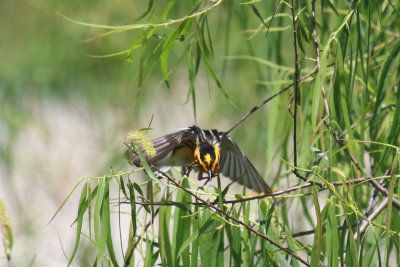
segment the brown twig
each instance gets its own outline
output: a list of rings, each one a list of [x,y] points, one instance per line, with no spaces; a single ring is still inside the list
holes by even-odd
[[[396,106],[396,102],[393,103],[381,108],[381,111],[383,111],[392,107]],[[366,120],[370,118],[375,113],[371,112],[367,114],[366,114],[363,119],[364,120]],[[353,129],[357,126],[358,122],[353,122],[355,123],[351,124],[351,129]],[[347,130],[346,128],[341,135],[342,136],[346,135],[348,131]]]
[[[378,181],[372,180],[369,182],[377,189],[387,197],[389,196],[389,194],[386,188],[383,187]],[[400,202],[398,198],[393,197],[392,203],[396,208],[400,210]]]
[[[297,169],[294,169],[292,172],[299,178],[304,181],[307,182],[307,180],[308,180],[306,176],[300,174]],[[316,181],[309,181],[309,183],[317,185],[322,188],[323,187],[326,185],[322,182]]]
[[[311,230],[303,231],[292,234],[293,239],[294,238],[296,237],[303,236],[313,234],[315,233],[315,229]],[[353,223],[352,222],[351,227],[356,227],[360,222],[361,221]],[[340,230],[344,229],[344,225],[341,225],[336,227],[338,228],[336,229]]]
[[[377,188],[374,188],[372,193],[368,201],[367,208],[365,210],[365,215],[368,216],[373,207],[374,201],[375,200],[377,196],[379,191],[378,190]]]
[[[295,85],[295,83],[292,83],[282,89],[262,102],[255,106],[238,121],[229,129],[225,133],[228,134],[241,123],[245,120],[253,113],[270,101],[281,94],[287,91]],[[316,70],[299,78],[298,81],[299,84],[303,81],[311,77],[317,73],[318,73],[318,70]],[[334,65],[334,63],[328,65],[329,67]]]
[[[245,120],[253,113],[270,101],[281,94],[287,91],[292,87],[293,87],[295,83],[292,83],[273,95],[265,100],[259,104],[255,106],[238,121],[229,129],[225,132],[228,134],[229,133],[241,123]],[[314,71],[299,78],[298,81],[299,84],[303,81],[309,78],[318,73],[319,69],[315,69]],[[329,106],[328,105],[327,107],[325,102],[325,106],[328,115],[330,114],[329,110]],[[327,67],[331,67],[335,65],[335,63],[331,63],[327,65]],[[346,59],[345,60],[352,58],[352,56],[348,56],[344,58]],[[380,48],[379,49],[385,46],[383,45],[378,47]],[[395,105],[396,104],[391,104],[390,107]],[[392,41],[397,40],[395,37]],[[373,52],[375,48],[376,47],[374,47]]]
[[[129,266],[130,262],[131,259],[134,251],[141,240],[142,239],[142,235],[140,235],[136,241],[133,247],[131,247],[131,248],[127,254],[124,266]],[[153,224],[154,217],[158,214],[159,210],[158,208],[154,213],[152,217],[145,227],[144,232],[146,232],[149,227]]]
[[[295,62],[294,61],[295,67],[295,77],[294,90],[295,94],[294,101],[294,112],[293,131],[294,129],[293,138],[294,162],[294,166],[297,167],[297,106],[299,103],[298,87],[299,81],[298,53],[297,44],[297,35],[296,22],[295,11],[294,0],[292,0],[291,3],[291,8],[290,6],[292,16],[293,28],[293,42],[294,46]],[[297,172],[297,170],[294,171]]]
[[[377,189],[387,197],[388,197],[389,194],[386,188],[383,187],[378,181],[374,180],[370,174],[365,169],[361,168],[361,167],[358,162],[354,155],[352,154],[348,148],[343,149],[349,156],[352,162],[358,170],[362,173],[368,178],[370,183]],[[337,144],[341,147],[345,146],[344,145],[338,134],[332,129],[330,129],[330,131],[334,138]],[[393,197],[393,206],[394,206],[398,209],[400,209],[400,202],[398,198]]]
[[[387,207],[388,203],[388,197],[386,197],[377,208],[373,211],[371,215],[368,216],[368,220],[363,220],[359,229],[359,231],[354,234],[354,239],[356,240],[358,236],[358,232],[361,238],[364,234],[369,224],[370,223],[368,222],[373,220]]]
[[[254,112],[263,106],[271,100],[277,96],[283,93],[289,89],[294,85],[292,84],[290,84],[278,92],[268,98],[259,104],[255,106],[238,121],[228,130],[226,131],[227,135],[229,133]],[[305,79],[309,78],[312,74],[308,75],[306,75],[304,79]]]
[[[268,194],[258,195],[256,196],[233,200],[227,200],[222,203],[224,204],[235,204],[250,201],[262,199],[268,197],[272,197],[286,194],[305,188],[310,187],[315,183],[311,182],[306,183],[301,185],[294,186],[283,190],[272,192],[274,193]],[[179,206],[183,203],[170,201],[168,202],[147,202],[142,197],[141,201],[136,201],[136,204],[144,206],[150,205],[159,206]],[[337,186],[341,186],[344,184],[357,184],[370,181],[369,178],[362,177],[360,178],[351,179],[351,180],[331,182],[330,185]],[[185,204],[200,206],[208,206],[208,204],[196,202],[185,202]],[[324,187],[319,190],[322,191],[328,189],[328,186],[324,184]],[[125,202],[118,202],[121,204],[131,204],[127,201]]]
[[[365,213],[364,213],[367,218],[369,214],[372,209],[374,202],[374,201],[378,194],[379,190],[376,188],[375,187],[372,193],[368,202],[367,208],[365,209]],[[387,176],[390,172],[391,171],[391,167],[385,171],[384,176]],[[381,185],[384,181],[384,179],[382,179],[379,181]]]
[[[373,200],[376,198],[378,191],[376,188],[375,189],[371,197],[370,197],[368,205],[364,214],[368,219],[372,220],[376,217],[368,217],[370,211],[372,207]],[[358,183],[367,182],[371,179],[365,178],[358,178],[354,179],[345,181],[346,184],[353,183]],[[304,231],[292,234],[292,237],[297,237],[311,234],[315,233],[315,232],[314,228],[313,230]],[[360,220],[359,222],[352,223],[352,227],[354,227],[358,225],[358,224],[362,222],[361,226],[362,225],[366,223],[368,225],[367,221]],[[335,186],[342,185],[344,184],[341,182],[330,183]],[[342,225],[337,227],[338,231],[344,228],[344,225]],[[384,176],[388,175],[389,171],[390,173],[390,168],[385,172]],[[353,238],[356,238],[356,234],[355,237]],[[379,210],[379,209],[380,208],[376,209]],[[364,231],[365,233],[365,228]]]
[[[241,225],[251,232],[260,237],[266,240],[276,247],[290,255],[291,257],[295,258],[307,266],[309,266],[309,264],[304,260],[295,254],[290,250],[282,246],[274,241],[264,234],[259,232],[248,225],[242,221],[232,216],[227,213],[222,209],[204,200],[186,188],[181,185],[164,172],[157,168],[153,166],[152,167],[160,173],[167,179],[177,187],[193,196],[194,198],[203,203],[207,206],[222,214],[226,217],[235,222]]]
[[[364,169],[362,169],[357,160],[347,148],[346,150],[350,156],[351,159],[353,163],[360,172],[365,173],[366,177],[371,179],[370,182],[372,185],[387,197],[389,196],[389,194],[386,188],[385,188],[377,181],[371,178],[373,177]],[[400,209],[400,202],[397,198],[393,197],[393,204],[396,208]]]

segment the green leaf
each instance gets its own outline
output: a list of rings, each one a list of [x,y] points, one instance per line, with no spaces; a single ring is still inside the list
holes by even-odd
[[[241,266],[241,260],[242,262],[241,256],[242,248],[241,237],[242,233],[241,232],[241,228],[237,227],[234,227],[230,226],[232,229],[232,241],[230,242],[231,256],[233,260],[235,266]],[[239,218],[240,213],[235,210],[234,210],[232,214],[235,218]]]
[[[191,250],[191,267],[196,267],[200,264],[198,264],[199,244],[199,238],[195,238],[195,239],[190,241],[185,241],[182,245],[178,253],[179,257],[185,248],[186,244],[189,245],[189,243],[192,243]],[[192,221],[192,234],[189,238],[193,237],[191,236],[196,236],[196,232],[200,232],[200,221],[197,216]],[[199,214],[199,206],[195,205],[197,206],[194,206],[194,214]]]
[[[391,128],[390,133],[388,139],[389,143],[396,146],[397,144],[398,146],[398,138],[400,134],[400,127],[398,127],[400,124],[400,91],[399,89],[397,90],[396,99],[396,104],[394,113],[393,118],[393,120],[391,124]],[[400,88],[400,76],[398,79],[397,88],[398,88]],[[400,74],[400,70],[398,70],[399,72]]]
[[[144,265],[145,267],[149,267],[153,266],[153,243],[151,239],[149,238],[147,232],[146,234],[146,253],[144,261],[145,261]]]
[[[320,264],[321,258],[322,247],[323,233],[322,222],[319,204],[317,189],[315,185],[313,187],[313,192],[315,208],[317,223],[315,232],[314,236],[314,240],[312,248],[311,261],[310,266],[317,266]]]
[[[161,184],[160,180],[155,176],[151,168],[146,159],[143,155],[140,149],[139,149],[135,146],[133,146],[133,148],[135,152],[139,157],[140,160],[142,164],[145,169],[145,171],[151,179],[152,179],[156,182]]]
[[[285,228],[286,231],[285,232],[287,237],[286,239],[288,244],[288,248],[292,251],[296,251],[296,247],[298,243],[298,241],[294,239],[290,232]],[[294,258],[292,258],[291,265],[293,267],[299,267],[300,265],[298,260]]]
[[[197,42],[196,45],[196,56],[192,50],[192,45],[189,45],[189,52],[188,54],[190,62],[189,73],[190,87],[187,95],[186,104],[189,100],[191,95],[195,122],[195,124],[197,120],[196,101],[196,95],[195,84],[201,60],[201,54],[200,47]]]
[[[145,31],[138,40],[137,40],[130,45],[126,52],[127,56],[127,61],[129,62],[133,62],[133,52],[138,48],[142,47],[143,42],[145,42],[152,36],[154,32],[154,28],[152,27],[151,27]],[[144,64],[144,59],[142,63]],[[141,56],[144,57],[144,55]]]
[[[250,4],[251,7],[253,12],[256,16],[259,19],[266,29],[270,28],[269,27],[265,22],[262,16],[258,10],[255,6],[256,5]]]
[[[379,81],[376,96],[376,102],[374,106],[374,113],[370,125],[372,139],[375,139],[379,129],[380,129],[381,118],[380,113],[381,107],[387,93],[391,88],[392,78],[398,67],[399,63],[400,45],[400,41],[397,41],[396,45],[392,49],[390,54],[387,58],[383,66],[379,75]]]
[[[138,193],[143,197],[144,197],[143,191],[142,190],[138,184],[137,183],[133,183],[133,186]]]
[[[386,213],[386,228],[387,226],[386,235],[386,258],[385,256],[386,262],[385,266],[390,266],[389,261],[391,252],[392,252],[390,248],[391,238],[391,232],[390,234],[392,223],[392,210],[394,191],[395,185],[398,179],[397,180],[395,175],[399,173],[398,162],[399,153],[396,153],[396,155],[394,158],[391,168],[391,177],[389,182],[388,195],[388,201]]]
[[[350,90],[343,80],[344,79],[341,79],[340,88],[340,105],[341,109],[340,111],[343,119],[350,139],[354,139],[353,131],[351,126],[351,122],[349,110],[349,104],[348,102],[350,96]],[[345,72],[344,67],[344,63],[343,61],[340,46],[338,49],[338,64],[339,72],[343,75]]]
[[[217,238],[216,243],[217,245],[214,251],[213,251],[215,254],[216,264],[213,265],[216,266],[225,267],[224,260],[224,232],[223,230],[219,230],[218,232],[217,230]]]
[[[272,246],[269,242],[265,242],[265,246],[267,251],[268,251],[274,255],[278,264],[278,266],[289,267],[293,266],[287,261],[285,257],[281,252],[276,250],[276,247]]]
[[[359,265],[357,259],[357,253],[354,244],[353,240],[351,235],[350,234],[347,243],[346,261],[346,266],[353,266],[358,267]]]
[[[78,215],[76,220],[77,224],[76,234],[74,248],[69,260],[68,265],[69,266],[74,258],[79,244],[82,227],[83,220],[83,216],[87,208],[87,205],[85,205],[87,196],[87,181],[83,186],[79,202],[78,211]]]
[[[204,266],[212,266],[216,263],[216,259],[212,257],[213,253],[218,246],[217,241],[216,223],[215,221],[210,219],[210,209],[205,209],[202,214],[200,220],[200,232],[204,232],[199,237],[199,245],[201,265]]]
[[[183,246],[184,240],[186,240],[190,237],[191,217],[186,215],[189,215],[190,209],[186,207],[183,209],[176,207],[174,217],[174,222],[172,247],[172,251],[174,263],[173,265],[177,266],[179,262],[179,258],[182,253],[182,260],[185,266],[190,266],[189,257],[189,249],[187,248],[181,252],[181,246]],[[179,190],[177,193],[176,200],[177,203],[186,203],[191,201],[191,198],[189,194],[183,190]],[[188,178],[182,178],[182,184],[185,188],[189,188]]]
[[[325,49],[327,50],[324,50],[320,59],[320,67],[316,78],[312,89],[313,94],[312,109],[312,118],[311,116],[313,130],[315,128],[317,124],[318,114],[318,110],[320,106],[320,103],[322,86],[324,86],[323,82],[326,75],[326,71],[328,63],[328,61],[329,49]]]
[[[104,202],[104,196],[106,193],[106,177],[105,177],[100,181],[99,188],[99,192],[98,196],[96,200],[94,211],[94,225],[95,239],[97,247],[97,260],[96,258],[97,263],[100,263],[103,256],[106,243],[107,235],[101,228],[103,221],[104,217],[101,216],[101,213]]]
[[[125,187],[124,181],[121,175],[119,178],[119,185],[122,192],[125,197],[128,198],[128,197]]]
[[[159,239],[160,253],[161,259],[163,266],[173,266],[173,262],[172,255],[170,239],[169,234],[169,224],[171,212],[171,207],[167,206],[161,206],[159,209],[159,233],[158,237]]]
[[[186,20],[181,23],[177,29],[176,29],[171,33],[163,44],[161,53],[160,58],[161,69],[163,78],[168,88],[170,87],[169,83],[168,64],[167,64],[169,52],[171,48],[173,43],[181,33],[185,27],[185,26],[188,22],[190,25],[190,20]]]
[[[169,1],[166,7],[163,12],[161,17],[161,21],[165,21],[167,18],[169,12],[174,5],[175,5],[176,1],[177,0],[172,0],[170,1]]]
[[[325,238],[327,258],[328,262],[328,266],[339,266],[339,239],[338,226],[336,217],[334,197],[331,197],[324,209],[325,213],[324,219],[326,222],[326,238]]]
[[[253,255],[250,255],[250,235],[249,230],[245,229],[244,228],[241,234],[242,246],[243,267],[248,266],[249,266]],[[243,203],[243,209],[242,214],[244,223],[248,225],[249,225],[250,221],[249,219],[250,213],[250,204],[248,201],[247,203]]]
[[[187,237],[188,238],[184,241],[177,254],[178,256],[178,257],[182,255],[183,251],[189,247],[189,245],[199,238],[199,236],[203,234],[207,230],[208,230],[212,223],[212,220],[208,220],[200,229],[194,229],[191,235]]]
[[[110,198],[109,197],[109,183],[107,182],[106,188],[106,192],[103,205],[102,214],[101,213],[102,219],[102,232],[104,232],[106,236],[106,242],[108,253],[110,257],[111,261],[114,266],[119,266],[118,262],[117,262],[114,250],[111,233],[110,213],[109,202]]]
[[[203,62],[205,63],[207,69],[211,75],[220,91],[230,104],[236,109],[238,109],[237,105],[235,104],[226,92],[221,83],[217,77],[206,56],[202,53]]]
[[[259,207],[260,225],[259,232],[263,233],[267,236],[270,229],[271,220],[273,219],[273,214],[275,210],[275,206],[274,202],[271,206],[272,207],[267,207],[267,201],[265,200],[261,200],[260,203]],[[262,260],[263,266],[271,265],[275,262],[272,259],[272,257],[273,253],[272,253],[266,249],[266,244],[264,243],[269,242],[264,239],[260,238],[259,238],[261,250],[261,255],[260,260]],[[295,264],[296,263],[296,259],[293,259]],[[288,240],[288,244],[290,244],[289,242]],[[296,266],[296,264],[293,265]],[[255,264],[258,265],[260,264]]]
[[[136,19],[135,21],[139,21],[141,19],[145,17],[152,11],[154,4],[155,1],[153,0],[149,0],[148,6],[145,12]]]
[[[330,8],[331,8],[336,15],[337,16],[339,16],[339,13],[336,8],[335,5],[330,2],[330,0],[326,0],[325,2],[325,4],[326,2],[329,7]],[[321,5],[321,9],[323,6],[324,5]]]
[[[133,238],[136,234],[136,200],[135,196],[134,185],[137,185],[136,183],[134,184],[129,180],[128,183],[128,187],[130,194],[131,212],[131,218],[132,227],[132,232]]]

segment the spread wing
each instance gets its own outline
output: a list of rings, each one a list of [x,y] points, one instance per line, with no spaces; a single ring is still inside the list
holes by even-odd
[[[223,175],[249,188],[254,190],[259,193],[261,192],[268,193],[272,192],[270,188],[266,183],[262,177],[255,168],[235,142],[229,137],[229,136],[225,135],[221,137],[221,150],[220,171]]]
[[[188,128],[182,128],[173,133],[152,140],[154,147],[157,152],[155,156],[150,158],[146,157],[149,163],[160,167],[167,166],[181,166],[187,163],[191,163],[194,159],[192,150],[195,145],[196,139],[192,129]],[[137,166],[141,165],[140,159],[136,153],[130,151],[130,162]]]

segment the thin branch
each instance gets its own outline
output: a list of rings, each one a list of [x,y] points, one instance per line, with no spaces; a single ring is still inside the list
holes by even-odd
[[[278,96],[283,93],[289,89],[293,86],[293,83],[292,83],[270,97],[265,100],[259,104],[255,106],[238,121],[228,130],[226,132],[227,135],[229,133],[254,112],[263,106],[271,100],[277,96]],[[313,74],[308,74],[310,75],[303,76],[305,77],[304,79],[310,78],[309,77]]]
[[[369,215],[374,203],[375,198],[377,197],[378,193],[379,192],[377,188],[374,188],[374,189],[370,198],[368,202],[367,208],[366,208],[365,212],[366,218]],[[385,171],[384,176],[386,176],[390,173],[391,169],[391,167]],[[381,185],[384,181],[384,179],[381,179],[380,181]]]
[[[292,172],[299,178],[304,181],[307,182],[307,176],[301,175],[297,169],[294,169]],[[317,185],[322,188],[323,187],[326,185],[322,182],[318,181],[309,181],[310,184],[314,184]],[[308,172],[307,174],[309,174]]]
[[[204,200],[186,188],[181,185],[164,172],[157,168],[153,166],[153,168],[163,175],[166,178],[177,187],[178,187],[191,195],[196,199],[203,203],[207,206],[219,212],[231,220],[243,226],[248,230],[252,232],[256,235],[266,240],[276,247],[290,255],[291,257],[295,258],[307,266],[309,266],[309,264],[304,260],[295,254],[290,250],[282,246],[274,241],[264,234],[257,231],[242,221],[232,216],[227,213],[222,209],[218,207],[213,205],[205,200]]]
[[[347,147],[343,150],[349,155],[351,160],[355,166],[360,172],[365,174],[366,177],[370,179],[369,182],[377,189],[387,197],[388,197],[389,194],[386,188],[383,187],[378,181],[374,180],[370,174],[365,169],[361,168],[361,167],[358,162],[354,155],[350,152],[350,151]],[[340,147],[344,147],[344,145],[338,134],[332,129],[330,129],[330,131],[334,138],[336,142]],[[400,210],[400,202],[398,198],[393,197],[393,206]]]
[[[304,260],[297,256],[291,251],[283,247],[271,239],[267,236],[257,231],[250,226],[230,215],[223,210],[211,203],[204,200],[186,188],[182,186],[168,175],[157,168],[153,166],[152,167],[177,187],[192,195],[195,198],[202,203],[194,202],[186,203],[192,205],[206,206],[211,208],[221,213],[228,218],[233,221],[241,225],[258,236],[263,238],[270,242],[273,245],[284,251],[293,257],[297,259],[306,265],[309,266]],[[314,183],[308,182],[309,183],[288,188],[284,190],[278,191],[268,195],[263,195],[247,198],[235,200],[227,201],[222,202],[225,204],[232,204],[259,199],[281,195],[303,188],[312,186]],[[366,182],[371,180],[371,178],[361,177],[363,178],[356,178],[351,180],[332,182],[331,185],[335,186],[339,186],[345,184],[353,184]],[[143,205],[164,205],[168,206],[173,205],[179,206],[183,203],[171,202],[136,202],[136,204]],[[315,232],[314,230],[310,230],[293,234],[292,236],[295,237],[311,234]],[[131,255],[139,242],[141,237],[140,236],[133,248],[128,255],[131,256]],[[151,224],[151,222],[146,225],[145,231]],[[368,219],[373,218],[370,220],[376,218],[371,215]],[[329,187],[326,187],[322,189],[323,191]],[[375,214],[379,209],[379,208],[373,213]],[[338,229],[342,229],[339,226]],[[158,211],[157,209],[156,215]]]
[[[368,221],[372,221],[373,220],[375,219],[377,215],[373,215],[379,211],[380,212],[382,207],[381,207],[384,202],[374,211],[374,213],[369,216],[368,215],[372,207],[373,200],[376,198],[378,192],[379,191],[375,188],[373,193],[370,198],[369,201],[367,208],[364,214],[369,219],[367,220],[361,220],[352,224],[352,227],[355,227],[361,223],[361,227],[359,228],[360,236],[364,234],[367,227],[368,226]],[[296,237],[303,236],[315,233],[315,229],[312,230],[304,231],[292,234],[292,237]],[[365,178],[359,178],[348,181],[345,181],[346,183],[352,181],[353,183],[357,183],[366,182],[370,180],[371,179]],[[344,225],[341,225],[336,228],[340,230],[344,228]],[[390,168],[385,172],[384,176],[385,176],[390,172]],[[357,232],[354,236],[354,239],[358,238],[357,237]],[[386,207],[388,198],[386,198],[386,202],[385,207]],[[340,184],[335,184],[338,185]]]
[[[290,84],[279,91],[262,102],[255,106],[248,112],[238,121],[228,130],[227,129],[226,134],[228,134],[241,123],[245,120],[253,113],[262,107],[270,101],[276,97],[287,91],[294,86],[294,83]],[[299,78],[299,84],[305,80],[309,78],[318,73],[318,70],[316,70]],[[393,103],[389,105],[382,108],[382,110],[384,110],[392,107],[396,105],[396,103]],[[366,119],[370,118],[373,114],[372,112],[367,114],[364,118],[365,119]],[[334,66],[334,62],[326,66],[330,67]],[[354,123],[353,122],[352,127],[353,129],[357,124],[358,123]],[[343,133],[344,134],[348,131],[344,130]]]
[[[389,196],[389,194],[386,188],[383,187],[378,181],[372,180],[369,182],[377,189],[387,197]],[[394,197],[393,198],[392,202],[395,207],[400,210],[400,200]]]
[[[350,156],[351,159],[353,163],[360,172],[364,172],[366,174],[367,178],[372,178],[372,176],[364,169],[362,169],[357,160],[348,149],[347,147],[346,150]],[[387,197],[389,196],[389,194],[386,188],[383,187],[378,181],[371,179],[370,182],[372,185]],[[393,197],[393,205],[398,209],[400,209],[400,202],[397,198]]]
[[[117,33],[125,31],[140,29],[147,29],[151,27],[157,28],[158,27],[167,27],[171,25],[181,23],[189,19],[195,18],[205,14],[209,12],[213,9],[221,4],[224,0],[214,0],[204,7],[199,9],[188,15],[174,20],[168,20],[164,22],[158,23],[135,24],[127,25],[114,26],[110,25],[104,25],[92,23],[88,23],[75,20],[68,17],[62,14],[57,12],[56,14],[62,17],[67,20],[80,25],[95,28],[104,29],[110,31],[98,36],[103,37],[109,35],[113,33]]]
[[[315,229],[311,230],[303,231],[292,234],[292,236],[293,238],[301,236],[305,236],[308,235],[313,234],[315,233]],[[356,222],[351,225],[351,227],[356,227],[361,221],[357,222]],[[344,229],[344,225],[341,225],[337,226],[337,229],[340,230]]]
[[[129,266],[130,262],[131,259],[134,251],[138,245],[142,238],[142,235],[140,235],[133,246],[131,248],[127,254],[126,260],[125,261],[125,265],[123,266]],[[159,209],[157,209],[154,213],[152,217],[145,227],[144,232],[146,232],[149,227],[153,224],[154,217],[158,215]],[[132,238],[134,238],[133,236]]]
[[[383,111],[392,107],[396,106],[396,102],[393,103],[381,108],[381,111]],[[371,112],[367,114],[366,114],[363,119],[364,120],[366,120],[370,118],[375,113]],[[354,122],[351,126],[351,129],[354,129],[358,124],[358,122]],[[341,135],[342,136],[346,135],[348,131],[347,130],[346,128]]]
[[[378,190],[377,188],[374,188],[372,194],[369,199],[367,207],[365,210],[365,215],[368,216],[373,206],[374,202],[374,200],[375,200],[377,196],[379,191]]]
[[[369,225],[369,221],[371,221],[373,220],[387,207],[388,203],[388,197],[386,197],[381,203],[373,212],[369,217],[368,215],[368,220],[363,220],[359,229],[360,238],[361,237],[364,235],[364,234],[366,230]],[[354,235],[354,239],[356,240],[358,236],[358,232],[357,231]]]
[[[370,216],[368,216],[367,220],[362,221],[359,231],[361,237],[364,235],[367,228],[370,222],[376,218],[387,206],[388,204],[388,197],[386,197],[377,208]],[[346,259],[347,253],[345,250],[343,257],[344,260],[342,261],[346,262]],[[358,237],[358,233],[356,232],[353,237],[355,241]]]
[[[276,191],[270,194],[266,194],[243,198],[241,199],[229,200],[223,201],[223,204],[235,204],[245,202],[262,199],[268,197],[273,197],[282,195],[299,190],[305,188],[310,187],[315,183],[311,182],[306,182],[308,183],[287,188],[287,189]],[[160,206],[182,206],[183,203],[179,202],[170,201],[166,202],[149,202],[142,198],[141,197],[140,201],[136,201],[136,204],[145,206],[149,205]],[[344,184],[357,184],[367,182],[371,179],[362,177],[360,178],[351,179],[351,180],[331,182],[330,185],[337,186],[341,186]],[[184,204],[194,205],[199,206],[208,206],[208,203],[190,202],[185,202]],[[328,186],[324,184],[324,187],[318,191],[328,190]],[[130,200],[117,203],[120,204],[130,204]],[[213,202],[210,204],[215,204],[218,202]]]
[[[294,131],[293,135],[294,157],[294,166],[297,167],[297,107],[299,99],[298,91],[299,79],[298,55],[297,42],[297,35],[296,22],[295,11],[294,0],[292,0],[291,3],[291,8],[290,6],[292,16],[293,28],[293,39],[295,58],[295,83],[294,90],[295,94],[294,99],[294,119],[293,123]]]
[[[241,123],[245,120],[253,113],[262,107],[267,103],[276,97],[290,89],[295,83],[291,83],[278,92],[276,93],[259,104],[255,106],[238,121],[229,129],[225,132],[228,134],[229,133]],[[372,48],[371,53],[372,53],[382,48],[398,39],[398,35],[395,35],[397,36],[392,38],[392,39],[387,42],[383,43]],[[299,84],[303,81],[313,76],[318,73],[319,69],[317,67],[314,71],[299,78],[298,80]],[[325,102],[326,98],[326,92],[323,91],[323,96],[325,96],[324,102],[325,104],[325,108],[327,112],[328,115],[330,115],[329,106],[327,106],[327,102]],[[331,67],[335,65],[335,63],[331,63],[327,65],[327,67]],[[395,103],[383,108],[384,109],[391,107],[395,105]],[[352,58],[352,56],[348,56],[343,60],[347,60],[351,58]],[[319,58],[317,53],[317,66],[319,66],[319,62],[318,64]],[[353,123],[352,128],[353,128],[357,125]],[[368,118],[372,115],[367,114]],[[319,48],[318,51],[320,51]]]

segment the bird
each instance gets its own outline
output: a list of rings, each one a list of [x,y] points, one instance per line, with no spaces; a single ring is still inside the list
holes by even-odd
[[[198,180],[207,179],[205,185],[214,177],[222,174],[226,177],[259,193],[271,194],[271,189],[244,153],[234,141],[226,132],[222,132],[215,129],[209,130],[203,130],[196,125],[179,129],[172,133],[162,136],[151,141],[156,152],[155,155],[147,156],[145,151],[141,149],[148,163],[154,166],[161,167],[169,167],[178,166],[182,167],[182,174],[188,175],[192,169],[199,172]],[[130,163],[138,167],[142,166],[138,155],[131,150],[129,157]]]

